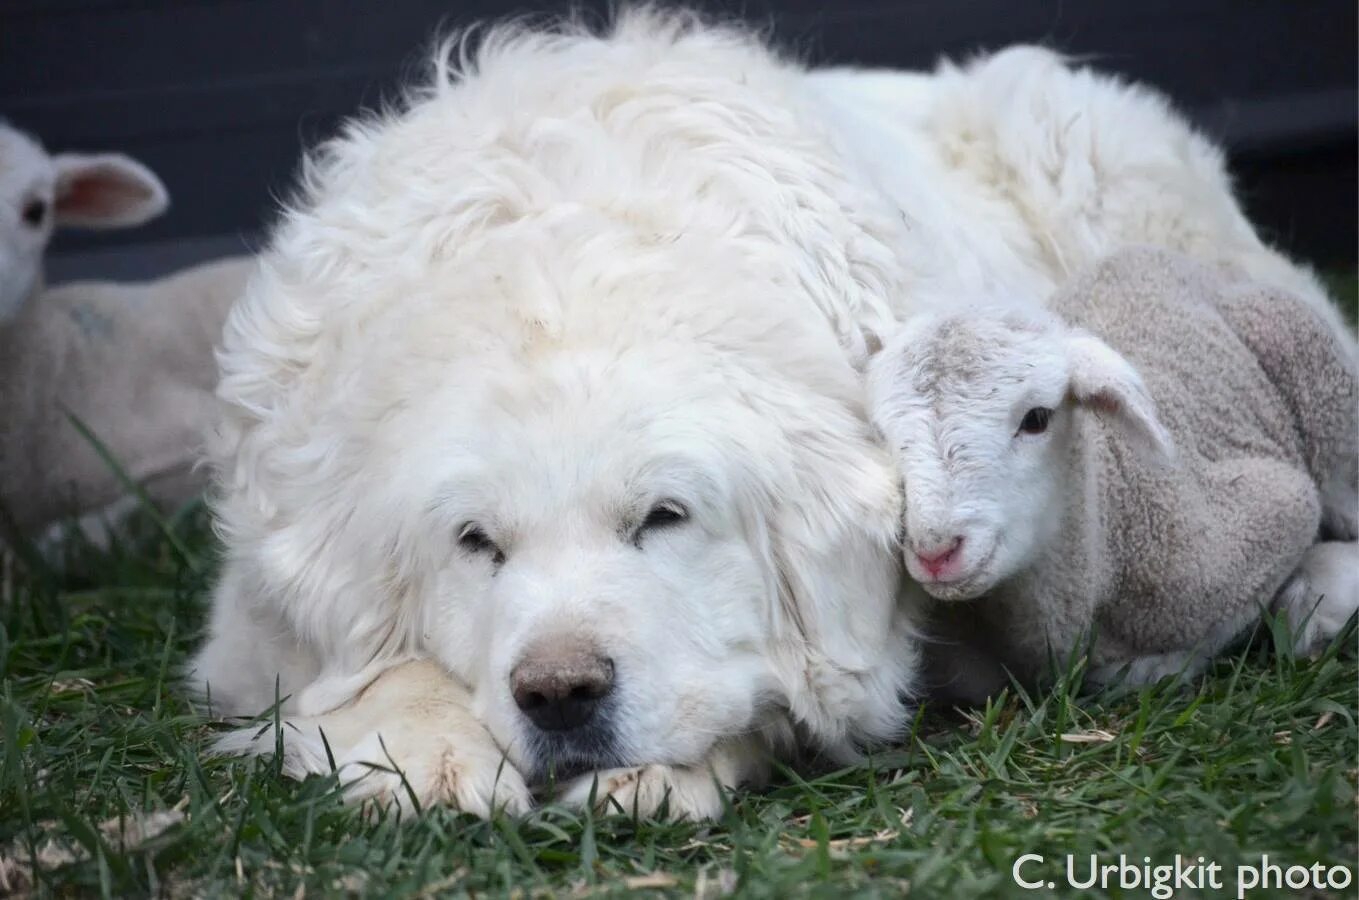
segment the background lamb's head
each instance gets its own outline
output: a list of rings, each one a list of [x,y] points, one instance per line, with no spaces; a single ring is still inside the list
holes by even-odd
[[[168,205],[167,192],[160,180],[146,167],[123,154],[48,154],[36,140],[0,121],[0,323],[10,320],[41,285],[43,253],[56,227],[117,228],[138,225],[162,213]]]
[[[1067,483],[1073,455],[1082,452],[1075,427],[1078,416],[1097,414],[1119,424],[1131,436],[1169,454],[1170,439],[1157,418],[1154,405],[1134,367],[1101,340],[1040,309],[1009,307],[914,317],[875,359],[869,375],[870,411],[895,455],[905,488],[903,552],[908,571],[935,598],[955,600],[976,598],[1025,568],[1059,537],[1068,495],[1082,486]]]

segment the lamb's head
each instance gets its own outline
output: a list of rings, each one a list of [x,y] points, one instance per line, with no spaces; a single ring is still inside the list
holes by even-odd
[[[168,204],[166,189],[147,167],[121,154],[82,155],[65,153],[51,156],[32,138],[0,121],[0,323],[12,318],[41,283],[42,255],[56,227],[119,228],[140,224],[162,213]]]
[[[874,361],[869,377],[870,413],[895,455],[905,488],[903,552],[908,571],[935,598],[953,600],[977,598],[1036,562],[1060,538],[1067,493],[1082,486],[1070,483],[1078,440],[1075,417],[1093,413],[1115,422],[1137,440],[1169,453],[1170,440],[1136,369],[1106,343],[1044,311],[1031,308],[999,308],[945,316],[923,315],[908,322]]]

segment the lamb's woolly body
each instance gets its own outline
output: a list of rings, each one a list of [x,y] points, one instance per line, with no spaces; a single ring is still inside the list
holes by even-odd
[[[196,466],[205,432],[213,423],[216,409],[214,351],[229,307],[242,292],[253,264],[247,259],[233,259],[203,265],[156,281],[128,284],[77,282],[49,289],[23,308],[17,318],[0,328],[0,404],[5,426],[0,432],[0,500],[25,534],[67,518],[104,510],[128,494],[122,482],[68,418],[68,411],[91,429],[130,476],[159,501],[177,506],[203,490],[206,478]]]
[[[628,13],[605,35],[496,28],[455,72],[442,53],[434,81],[396,110],[355,123],[307,163],[302,196],[285,212],[257,277],[227,323],[220,394],[228,413],[213,453],[221,487],[215,506],[228,552],[208,639],[192,672],[222,711],[254,713],[273,704],[278,676],[286,715],[335,716],[374,676],[412,656],[432,656],[463,683],[480,728],[459,736],[482,750],[489,731],[516,767],[535,763],[504,683],[508,658],[545,619],[610,641],[631,700],[611,753],[673,773],[716,771],[731,784],[758,770],[749,742],[784,749],[793,730],[807,747],[845,758],[862,742],[895,736],[905,724],[899,697],[915,693],[915,606],[903,600],[894,543],[900,500],[886,453],[872,441],[861,399],[860,367],[908,310],[977,289],[1023,286],[1043,297],[1081,258],[1128,240],[1180,242],[1305,280],[1255,239],[1230,198],[1216,153],[1149,96],[1065,68],[1052,55],[1029,49],[931,76],[806,71],[778,60],[750,36],[676,17]],[[690,524],[649,544],[618,540],[644,512],[620,486],[649,480],[694,498]],[[1062,143],[1074,120],[1100,103],[1120,111],[1090,129],[1118,128],[1121,114],[1138,109],[1142,127],[1112,173],[1094,165],[1094,134]],[[502,570],[457,549],[459,529],[475,516],[508,549]],[[419,771],[448,736],[395,722]],[[1009,82],[1061,102],[1021,113],[997,86]],[[1161,177],[1193,187],[1177,208]],[[316,717],[287,739],[316,742]],[[1063,233],[1080,206],[1080,235]]]
[[[1284,291],[1230,277],[1175,255],[1149,249],[1118,253],[1055,295],[1050,308],[1073,326],[1089,330],[1121,353],[1138,369],[1177,448],[1171,465],[1134,445],[1120,428],[1090,414],[1078,418],[1066,475],[1067,504],[1060,534],[1030,569],[980,601],[980,615],[1008,663],[1018,672],[1036,675],[1055,657],[1063,662],[1092,635],[1091,664],[1099,676],[1152,656],[1180,661],[1189,670],[1242,632],[1272,601],[1321,533],[1323,505],[1348,527],[1327,537],[1354,540],[1358,427],[1355,359],[1308,305]]]

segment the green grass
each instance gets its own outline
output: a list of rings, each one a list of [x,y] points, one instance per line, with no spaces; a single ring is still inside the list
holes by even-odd
[[[1284,863],[1350,865],[1356,859],[1356,685],[1359,680],[1352,631],[1319,660],[1297,662],[1271,651],[1269,634],[1218,663],[1208,678],[1185,690],[1161,687],[1121,697],[1079,698],[1062,684],[1046,695],[1008,698],[970,717],[926,710],[911,741],[858,767],[803,780],[787,772],[766,792],[734,796],[722,822],[696,825],[595,817],[549,807],[523,820],[485,823],[437,809],[414,822],[369,821],[338,803],[332,778],[287,781],[268,760],[204,760],[199,753],[214,729],[174,689],[173,678],[201,628],[214,547],[200,509],[172,520],[173,543],[148,522],[140,539],[79,560],[87,577],[64,580],[10,566],[0,602],[0,849],[10,889],[42,895],[311,896],[341,892],[400,897],[455,893],[621,893],[632,889],[710,895],[734,889],[752,896],[865,894],[959,897],[1019,895],[1009,872],[1020,853],[1042,853],[1053,862],[1025,873],[1057,877],[1065,853],[1171,862],[1178,851],[1221,863],[1229,877],[1264,854]],[[148,838],[133,831],[142,814],[170,810],[175,823]]]
[[[1284,639],[1270,628],[1189,688],[1159,687],[1121,696],[1081,697],[1064,682],[1042,696],[1011,695],[970,716],[925,709],[909,742],[859,767],[807,777],[785,772],[768,791],[735,795],[722,822],[697,825],[598,817],[549,806],[524,819],[485,823],[437,809],[414,821],[370,820],[339,804],[334,779],[284,780],[272,761],[204,759],[199,754],[215,729],[175,690],[174,679],[202,626],[215,548],[201,507],[171,518],[139,520],[140,533],[105,552],[76,549],[68,567],[84,576],[59,578],[29,553],[25,565],[9,559],[0,579],[0,893],[72,896],[314,896],[341,893],[402,897],[471,893],[607,894],[640,891],[709,896],[734,891],[753,896],[813,895],[1038,896],[1015,887],[1010,867],[1025,852],[1048,859],[1023,871],[1060,883],[1065,855],[1117,863],[1119,854],[1164,865],[1179,853],[1221,864],[1227,896],[1235,896],[1236,866],[1271,862],[1354,866],[1359,847],[1356,823],[1359,675],[1353,628],[1318,660],[1296,662],[1270,648]],[[1349,272],[1327,280],[1353,322],[1359,304],[1359,279]],[[1147,897],[1147,891],[1063,889],[1064,895]],[[157,812],[163,828],[139,826]]]

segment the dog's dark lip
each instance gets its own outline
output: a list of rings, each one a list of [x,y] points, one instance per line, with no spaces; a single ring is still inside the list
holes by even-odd
[[[560,783],[597,770],[623,767],[635,764],[622,754],[613,731],[608,725],[612,717],[612,703],[598,709],[590,722],[583,727],[567,731],[549,732],[531,728],[524,740],[525,774],[531,784],[543,785],[551,782]]]
[[[538,786],[559,785],[585,775],[605,769],[621,768],[636,764],[612,752],[604,753],[581,754],[569,752],[565,753],[555,753],[550,750],[535,752],[533,766],[527,774],[529,783]]]
[[[555,785],[561,785],[582,776],[605,769],[622,767],[624,764],[620,762],[588,762],[577,760],[566,762],[558,762],[554,760],[540,766],[534,777],[529,780],[531,784],[545,789]]]

